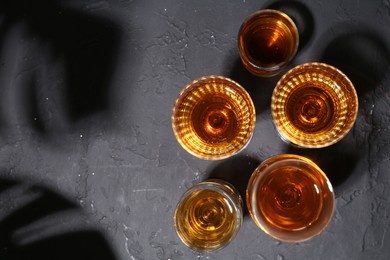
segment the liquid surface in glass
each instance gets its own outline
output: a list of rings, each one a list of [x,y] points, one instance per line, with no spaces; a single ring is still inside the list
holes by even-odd
[[[184,243],[194,248],[201,249],[216,248],[228,241],[234,232],[237,224],[236,219],[237,218],[236,213],[230,202],[223,194],[212,190],[199,190],[192,193],[182,201],[182,203],[177,207],[175,218],[177,230]]]
[[[225,95],[214,94],[206,96],[197,104],[195,105],[191,116],[192,120],[192,126],[197,135],[205,142],[214,144],[222,142],[230,142],[236,137],[239,129],[239,122],[237,114],[241,110],[238,106],[237,101]]]
[[[264,67],[270,67],[284,62],[288,60],[294,51],[295,38],[293,36],[290,28],[285,25],[281,20],[269,18],[262,23],[252,25],[253,28],[249,29],[247,33],[243,36],[243,41],[246,42],[245,49],[249,60],[259,66]]]
[[[323,201],[323,196],[333,196],[328,188],[323,186],[324,181],[319,181],[324,177],[315,171],[309,171],[309,169],[302,169],[292,166],[285,166],[276,169],[265,176],[261,183],[261,187],[257,195],[258,206],[265,219],[274,226],[285,230],[292,231],[299,230],[310,225],[316,221],[322,209]]]
[[[333,90],[327,85],[312,81],[313,82],[308,81],[303,84],[293,92],[291,94],[288,98],[286,104],[286,114],[287,120],[291,122],[291,126],[296,128],[303,132],[312,133],[323,131],[329,131],[334,125],[339,115],[340,102]],[[292,130],[286,130],[291,132]]]
[[[257,12],[252,15],[245,20],[240,28],[238,40],[238,45],[241,59],[244,65],[249,71],[258,76],[270,77],[278,74],[283,67],[295,56],[299,42],[299,35],[297,27],[290,17],[284,13],[276,10],[265,9]]]

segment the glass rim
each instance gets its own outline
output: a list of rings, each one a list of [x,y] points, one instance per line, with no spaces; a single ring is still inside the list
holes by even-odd
[[[271,157],[262,162],[254,171],[248,183],[246,191],[246,203],[251,217],[257,226],[264,232],[275,239],[286,242],[302,242],[310,239],[322,233],[328,226],[334,214],[335,208],[335,196],[332,184],[327,176],[317,164],[310,159],[306,157],[294,154],[279,154]],[[331,195],[330,202],[331,200],[331,212],[328,216],[321,224],[319,229],[302,238],[287,238],[280,235],[282,233],[290,235],[294,234],[299,237],[299,233],[307,231],[307,228],[293,231],[282,231],[272,225],[266,226],[266,220],[261,220],[263,217],[256,216],[253,210],[260,211],[256,203],[252,200],[250,195],[258,191],[252,186],[257,186],[267,172],[267,168],[269,169],[271,165],[283,162],[281,160],[294,160],[302,162],[316,170],[325,180]],[[271,231],[277,231],[277,234],[276,234]]]
[[[321,62],[308,62],[296,66],[285,73],[279,80],[274,88],[271,100],[271,113],[273,118],[273,122],[280,137],[283,141],[296,147],[303,148],[321,148],[329,146],[338,142],[346,136],[352,128],[356,121],[358,113],[358,108],[359,104],[357,92],[351,80],[339,69],[331,65]],[[279,101],[277,97],[278,93],[283,87],[282,85],[291,78],[298,75],[302,74],[304,73],[299,73],[304,67],[314,67],[317,69],[323,69],[325,68],[329,69],[341,77],[347,84],[341,85],[343,92],[346,91],[351,94],[354,106],[348,106],[348,120],[346,120],[346,124],[339,132],[331,134],[332,139],[328,138],[315,143],[309,142],[307,137],[303,138],[298,138],[286,132],[284,125],[278,118],[282,116],[281,114],[285,115],[285,110],[278,112],[277,105]],[[335,129],[335,125],[326,133],[328,134]]]
[[[297,52],[299,45],[299,31],[295,23],[291,17],[287,14],[281,11],[274,9],[262,9],[257,11],[256,11],[246,18],[240,27],[238,35],[238,46],[239,52],[241,57],[245,59],[246,62],[256,69],[265,71],[270,72],[275,72],[279,70],[289,63],[295,56]],[[257,16],[264,14],[268,14],[269,13],[276,13],[280,15],[295,29],[297,33],[295,39],[294,45],[294,49],[288,59],[277,64],[272,66],[261,66],[251,61],[251,60],[245,53],[240,43],[240,36],[246,24],[257,18]],[[252,70],[251,72],[255,74]]]

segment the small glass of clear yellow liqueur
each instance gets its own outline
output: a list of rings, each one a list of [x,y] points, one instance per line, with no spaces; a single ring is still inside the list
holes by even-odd
[[[185,245],[193,249],[210,251],[220,249],[232,241],[237,234],[243,221],[243,202],[239,193],[231,184],[221,180],[214,179],[202,182],[195,185],[186,191],[182,196],[176,208],[174,216],[174,224],[178,235]]]

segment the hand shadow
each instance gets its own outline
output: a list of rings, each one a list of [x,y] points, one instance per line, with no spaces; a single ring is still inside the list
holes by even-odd
[[[39,46],[32,50],[37,53],[29,53],[29,57],[34,59],[35,64],[30,76],[24,87],[28,91],[23,91],[22,103],[30,107],[25,108],[26,118],[31,120],[31,125],[36,128],[37,132],[45,133],[49,119],[46,107],[41,107],[45,97],[41,97],[42,91],[47,92],[48,95],[54,94],[57,99],[56,105],[60,104],[65,111],[67,121],[74,122],[99,112],[110,112],[110,93],[109,89],[117,61],[121,34],[120,27],[113,20],[69,7],[60,0],[39,0],[35,1],[19,0],[3,0],[0,4],[0,15],[3,19],[0,28],[0,39],[4,39],[9,31],[17,24],[23,25],[25,39],[32,43],[28,46]],[[63,82],[65,89],[59,89],[59,82]]]
[[[220,179],[226,181],[231,184],[237,189],[241,196],[243,200],[244,204],[244,216],[249,213],[245,202],[247,185],[252,174],[255,169],[259,166],[260,162],[256,159],[251,157],[245,156],[235,156],[220,162],[218,165],[217,165],[212,168],[209,173],[207,179]]]
[[[62,196],[47,188],[34,185],[24,182],[0,178],[0,205],[2,205],[0,215],[0,259],[13,260],[31,259],[32,260],[67,260],[71,259],[76,260],[94,259],[109,260],[116,260],[108,244],[101,233],[95,230],[85,229],[78,231],[70,231],[66,233],[61,232],[54,235],[45,235],[45,228],[41,224],[51,218],[47,226],[53,229],[53,221],[58,223],[58,226],[64,225],[63,219],[57,215],[72,212],[72,220],[76,217],[81,216],[81,211],[79,207]],[[36,225],[39,221],[41,225]]]

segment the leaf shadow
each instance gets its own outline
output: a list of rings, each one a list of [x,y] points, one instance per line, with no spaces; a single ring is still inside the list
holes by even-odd
[[[29,61],[20,61],[27,67],[21,100],[24,117],[35,131],[43,135],[50,134],[50,131],[57,131],[63,125],[57,126],[58,122],[71,126],[82,120],[98,113],[109,113],[112,109],[112,95],[110,87],[116,70],[120,47],[123,33],[119,24],[111,18],[91,13],[58,0],[39,0],[35,1],[19,0],[6,0],[0,2],[0,16],[2,20],[0,24],[0,50],[8,33],[17,25],[23,25],[23,40],[29,42]],[[49,108],[44,100],[49,97],[55,99]]]
[[[49,188],[24,181],[13,180],[4,178],[0,178],[0,203],[1,207],[0,222],[0,259],[14,260],[29,259],[33,260],[52,259],[64,260],[72,259],[76,260],[93,259],[115,260],[116,258],[108,243],[100,231],[90,228],[84,228],[81,230],[73,230],[71,226],[67,226],[66,221],[72,222],[76,218],[81,217],[83,213],[79,206]],[[52,229],[58,226],[65,226],[65,230],[58,231],[54,234],[47,233],[47,229]],[[66,212],[71,213],[68,219],[60,217],[66,215]],[[37,223],[41,224],[37,229]],[[42,226],[42,222],[48,224]],[[28,232],[23,230],[31,230]]]

